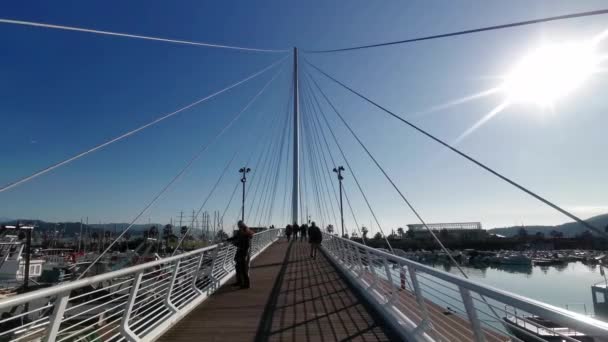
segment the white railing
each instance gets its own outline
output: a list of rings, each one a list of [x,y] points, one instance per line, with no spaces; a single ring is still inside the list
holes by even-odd
[[[368,302],[377,309],[404,339],[424,341],[608,341],[608,323],[577,313],[482,284],[388,253],[342,238],[324,233],[323,248],[327,255],[353,285],[357,287]],[[582,284],[572,284],[572,286],[585,286]]]
[[[234,275],[234,246],[230,244],[218,244],[147,263],[11,297],[0,301],[0,341],[23,341],[32,340],[55,341],[149,341],[157,338],[220,287]],[[251,255],[252,259],[279,238],[281,229],[272,229],[255,234],[252,240]]]

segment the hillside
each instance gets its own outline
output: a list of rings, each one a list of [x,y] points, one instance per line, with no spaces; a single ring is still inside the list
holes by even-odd
[[[589,229],[576,222],[567,223],[555,226],[542,226],[538,225],[530,226],[516,226],[500,228],[496,228],[488,230],[489,233],[507,236],[515,236],[522,227],[527,230],[528,234],[533,235],[540,231],[546,235],[548,235],[553,230],[563,233],[564,237],[573,237]],[[608,226],[608,214],[604,214],[596,216],[587,219],[586,221],[598,228],[603,229]]]

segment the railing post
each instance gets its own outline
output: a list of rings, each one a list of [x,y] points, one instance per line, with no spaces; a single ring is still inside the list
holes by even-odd
[[[192,281],[192,286],[193,290],[200,294],[202,294],[202,292],[196,285],[200,271],[201,266],[205,255],[205,252],[201,252],[201,255],[199,259],[197,267],[195,269]]]
[[[217,280],[214,275],[213,273],[218,260],[218,256],[220,251],[220,247],[218,246],[213,250],[211,258],[211,264],[209,269],[209,273],[208,275],[210,280],[214,285]]]
[[[385,270],[390,287],[391,291],[391,295],[386,304],[388,305],[392,305],[396,299],[398,290],[397,286],[393,282],[392,272],[390,270],[390,266],[387,258],[383,256],[383,265],[384,263]]]
[[[125,310],[121,319],[120,329],[123,336],[127,341],[134,342],[139,341],[139,337],[130,329],[129,324],[130,317],[134,306],[141,281],[143,276],[143,272],[140,272],[135,275],[127,302]]]
[[[359,273],[358,271],[359,276],[363,273],[364,267],[360,250],[361,249],[357,246],[355,246],[357,258],[359,266]]]
[[[408,270],[410,274],[412,285],[416,299],[418,305],[422,313],[423,322],[416,329],[415,334],[422,334],[426,329],[431,327],[431,323],[428,311],[426,306],[426,302],[421,290],[420,285],[417,279],[416,271],[414,267],[408,264]]]
[[[370,254],[369,249],[366,249],[366,253],[369,269],[370,267],[370,271],[373,277],[373,279],[372,283],[369,288],[372,289],[376,287],[377,286],[378,278],[377,273],[375,269],[374,262],[372,259],[371,252]]]
[[[465,288],[459,286],[459,288],[463,301],[469,321],[470,321],[474,336],[476,342],[483,342],[485,341],[482,328],[481,327],[480,322],[478,318],[471,295],[469,290]]]
[[[324,237],[321,245],[324,246],[327,251],[331,254],[335,256],[335,248],[333,238],[328,234],[324,234]]]
[[[342,249],[344,257],[343,260],[344,262],[344,266],[348,269],[350,269],[351,264],[350,259],[350,245],[343,237],[341,240],[342,245]]]
[[[170,281],[165,300],[165,303],[174,313],[178,311],[177,307],[172,303],[171,298],[171,297],[175,283],[179,270],[181,262],[181,259],[176,261],[175,265],[175,269],[173,271]]]
[[[352,268],[354,259],[352,251],[350,247],[351,247],[351,245],[349,241],[343,240],[345,247],[346,259],[348,266],[349,264],[349,269]]]
[[[350,261],[351,263],[350,270],[356,273],[355,269],[357,266],[356,252],[355,250],[359,248],[352,243],[348,243],[349,249]]]
[[[225,252],[223,255],[222,262],[222,268],[223,268],[225,272],[229,273],[229,271],[227,267],[226,268],[226,263],[229,258],[231,250],[231,246],[230,245],[226,245],[225,250],[224,248]]]
[[[55,341],[58,333],[69,298],[69,292],[65,292],[59,296],[57,302],[55,303],[53,312],[50,318],[50,324],[48,332],[44,339],[45,342],[51,342]]]
[[[343,238],[342,238],[338,241],[340,241],[340,248],[342,255],[342,256],[341,260],[344,266],[348,267],[348,251],[346,246],[347,246]]]
[[[335,236],[331,235],[331,240],[332,251],[334,255],[335,258],[339,259],[339,249],[338,240]]]
[[[338,262],[343,263],[343,253],[341,247],[341,241],[339,238],[335,237],[334,240],[336,248],[335,247],[336,251],[335,251]]]

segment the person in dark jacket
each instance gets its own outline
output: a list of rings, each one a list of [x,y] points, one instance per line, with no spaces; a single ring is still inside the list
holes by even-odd
[[[299,230],[300,228],[298,224],[296,223],[295,222],[292,226],[293,233],[294,237],[294,241],[297,241]]]
[[[310,255],[312,259],[316,258],[317,252],[322,241],[323,237],[321,231],[319,227],[317,227],[315,222],[312,222],[310,228],[308,228],[308,232],[310,247]]]
[[[285,229],[285,234],[288,242],[290,241],[292,233],[293,232],[292,227],[291,225],[287,225]]]
[[[300,234],[301,236],[300,241],[305,241],[307,236],[308,226],[306,224],[302,224],[300,228]]]
[[[238,230],[234,236],[227,240],[234,244],[237,248],[234,259],[235,260],[236,280],[235,284],[232,285],[244,289],[250,288],[249,267],[250,258],[251,240],[254,234],[242,220],[237,223],[238,227]]]

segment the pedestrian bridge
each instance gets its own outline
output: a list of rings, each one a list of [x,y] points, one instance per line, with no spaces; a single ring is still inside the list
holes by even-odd
[[[252,244],[251,290],[236,290],[227,285],[234,274],[233,258],[235,249],[232,245],[219,244],[156,261],[23,294],[0,301],[0,311],[12,314],[1,319],[0,340],[15,341],[41,340],[46,341],[300,341],[341,341],[345,340],[370,341],[517,341],[534,329],[539,335],[528,340],[551,341],[577,341],[583,334],[598,341],[605,341],[608,336],[608,324],[591,318],[504,291],[492,288],[338,237],[325,234],[321,254],[315,259],[309,258],[308,243],[301,241],[288,242],[281,238],[281,230],[275,229],[255,234]],[[540,316],[568,328],[558,329],[530,320],[530,316]]]

